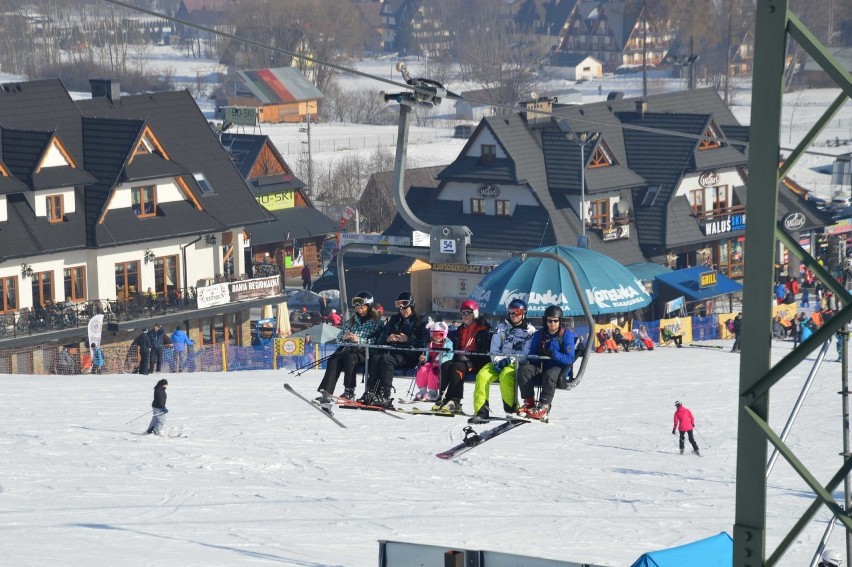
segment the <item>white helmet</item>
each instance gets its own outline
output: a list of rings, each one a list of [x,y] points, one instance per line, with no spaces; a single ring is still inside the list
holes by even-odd
[[[841,567],[843,560],[843,558],[840,552],[834,549],[825,549],[822,555],[822,561],[828,565],[835,567]]]

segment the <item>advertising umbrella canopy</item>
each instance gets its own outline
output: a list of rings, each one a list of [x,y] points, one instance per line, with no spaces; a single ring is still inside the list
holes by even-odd
[[[582,307],[567,269],[558,261],[547,258],[530,257],[525,260],[514,258],[504,261],[482,280],[469,297],[479,303],[481,311],[495,315],[505,315],[508,303],[517,298],[523,299],[528,305],[528,316],[542,316],[548,305],[555,304],[560,306],[566,316],[583,316]],[[536,248],[534,252],[554,254],[566,260],[572,267],[578,278],[593,315],[622,313],[642,308],[650,304],[652,299],[643,286],[627,268],[606,255],[582,248],[562,246]]]

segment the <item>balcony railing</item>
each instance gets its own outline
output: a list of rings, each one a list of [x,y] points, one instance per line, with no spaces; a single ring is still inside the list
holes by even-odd
[[[75,328],[86,328],[91,317],[98,314],[104,314],[104,324],[125,322],[155,317],[169,314],[198,310],[194,287],[190,287],[152,296],[142,294],[119,300],[95,299],[79,303],[60,303],[32,308],[25,308],[13,313],[0,314],[0,340],[4,339]]]
[[[722,209],[711,209],[701,212],[693,212],[693,215],[700,221],[704,221],[716,219],[723,217],[726,217],[738,214],[743,214],[747,211],[745,205],[735,205]]]

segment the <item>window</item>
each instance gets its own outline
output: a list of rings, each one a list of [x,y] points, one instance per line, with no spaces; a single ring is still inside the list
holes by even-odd
[[[604,167],[612,165],[613,161],[609,155],[604,143],[602,141],[596,148],[591,158],[588,163],[588,168],[593,168]]]
[[[607,226],[609,223],[609,212],[608,199],[603,199],[601,200],[591,201],[591,211],[590,222],[591,226],[602,228]]]
[[[199,187],[202,194],[209,194],[214,192],[212,187],[209,182],[206,178],[202,173],[196,173],[192,175],[197,182]]]
[[[660,190],[661,186],[651,186],[647,189],[642,201],[641,206],[644,207],[649,207],[653,205]]]
[[[714,213],[722,213],[728,210],[728,186],[718,186],[712,188],[713,208]]]
[[[472,198],[471,201],[471,214],[485,214],[484,206],[485,202],[484,199]]]
[[[156,216],[156,210],[157,206],[156,199],[156,186],[144,186],[142,187],[135,187],[131,189],[132,195],[132,207],[135,214],[141,218]]]
[[[140,292],[139,265],[139,261],[132,261],[130,262],[116,263],[114,268],[115,274],[115,279],[116,297],[119,299],[126,299],[136,295]]]
[[[33,273],[31,280],[32,295],[33,305],[44,307],[54,302],[53,285],[53,272],[51,271]]]
[[[155,276],[155,291],[158,295],[161,294],[165,297],[169,297],[169,293],[174,291],[180,288],[178,267],[179,265],[177,254],[173,256],[161,257],[156,258],[154,270]]]
[[[511,214],[510,201],[506,200],[495,200],[496,210],[496,215],[501,216],[510,216]]]
[[[46,197],[46,203],[47,215],[49,222],[54,223],[63,222],[64,218],[63,199],[63,195],[52,195]]]
[[[484,164],[489,165],[493,163],[496,158],[496,145],[483,144],[481,147],[481,162]]]
[[[699,217],[703,215],[705,211],[704,198],[705,189],[701,188],[703,189],[694,190],[690,192],[689,200],[694,214]]]
[[[704,137],[699,143],[698,149],[701,151],[712,149],[720,148],[721,144],[718,138],[721,136],[715,126],[712,122],[705,131],[703,135]]]
[[[65,301],[86,301],[85,274],[85,266],[64,268]]]
[[[17,276],[12,276],[10,277],[0,278],[0,313],[15,311],[18,309],[18,280]]]

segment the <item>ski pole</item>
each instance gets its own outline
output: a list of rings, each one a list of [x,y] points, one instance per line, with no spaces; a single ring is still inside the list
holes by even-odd
[[[152,409],[139,416],[138,417],[133,419],[126,423],[126,425],[128,425],[141,418],[146,416],[149,414],[153,413],[154,410]]]
[[[701,439],[704,444],[707,448],[710,448],[710,446],[703,437],[697,429],[697,426],[692,427]]]

